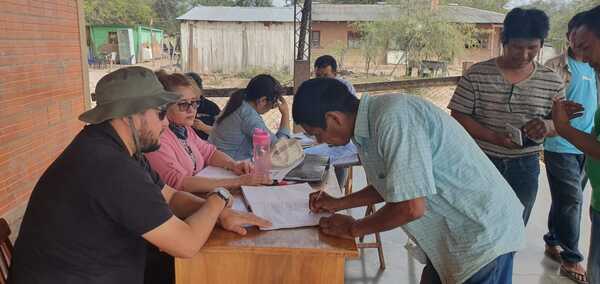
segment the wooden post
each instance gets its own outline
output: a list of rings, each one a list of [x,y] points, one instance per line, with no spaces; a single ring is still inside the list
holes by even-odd
[[[310,79],[310,62],[307,60],[295,60],[294,65],[294,92],[293,90],[294,95],[295,95],[298,89],[303,82],[309,79]],[[298,125],[294,124],[293,129],[293,133],[299,132],[303,132],[302,128]]]

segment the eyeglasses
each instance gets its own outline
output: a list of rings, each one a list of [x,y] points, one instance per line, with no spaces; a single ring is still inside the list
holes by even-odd
[[[178,110],[182,112],[188,112],[190,109],[191,106],[194,110],[195,109],[199,106],[199,100],[196,100],[194,101],[189,102],[185,101],[176,103],[177,107],[178,105]]]

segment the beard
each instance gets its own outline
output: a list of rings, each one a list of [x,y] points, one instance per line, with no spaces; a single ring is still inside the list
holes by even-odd
[[[147,153],[155,151],[159,149],[160,147],[160,141],[158,137],[154,137],[151,131],[149,130],[148,125],[146,119],[142,119],[142,126],[139,131],[139,139],[140,145],[139,145],[141,153]]]

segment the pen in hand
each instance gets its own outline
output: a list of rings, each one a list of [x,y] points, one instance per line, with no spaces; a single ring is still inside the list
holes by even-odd
[[[314,198],[314,202],[315,201],[319,200],[322,195],[324,190],[320,190],[319,193],[318,193],[316,198]],[[310,208],[310,203],[309,205],[309,213],[312,213],[312,210]]]

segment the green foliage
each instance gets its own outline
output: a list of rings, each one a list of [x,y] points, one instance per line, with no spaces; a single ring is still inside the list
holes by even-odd
[[[600,0],[574,0],[567,2],[560,0],[545,0],[543,1],[539,0],[527,6],[528,7],[535,7],[547,13],[550,18],[550,32],[547,41],[554,47],[558,49],[566,47],[567,43],[566,34],[569,20],[576,14],[583,11],[588,10],[600,4]]]
[[[84,0],[84,11],[87,23],[90,24],[115,24],[134,25],[138,24],[145,25],[150,25],[155,14],[151,6],[151,0],[112,0],[108,1],[98,0]]]
[[[429,59],[451,62],[465,51],[465,45],[472,45],[475,41],[475,35],[478,31],[474,25],[460,24],[450,24],[442,20],[436,12],[422,10],[411,12],[411,16],[403,16],[387,21],[359,23],[355,25],[361,34],[361,49],[367,67],[376,56],[388,50],[403,50],[408,62],[416,62]]]
[[[179,32],[179,24],[176,18],[196,6],[235,6],[258,7],[272,6],[272,0],[107,0],[84,0],[84,9],[86,20],[88,24],[112,24],[135,25],[142,25],[153,26],[161,28],[168,33],[175,33]]]
[[[186,12],[187,5],[183,5],[182,1],[172,0],[154,0],[152,7],[157,15],[157,19],[154,21],[157,27],[161,28],[170,34],[179,32],[179,25],[176,18]]]
[[[338,67],[339,71],[343,69],[345,56],[347,52],[349,49],[347,45],[347,43],[337,40],[334,46],[331,50],[332,55],[337,59]],[[314,66],[314,61],[313,64]]]

